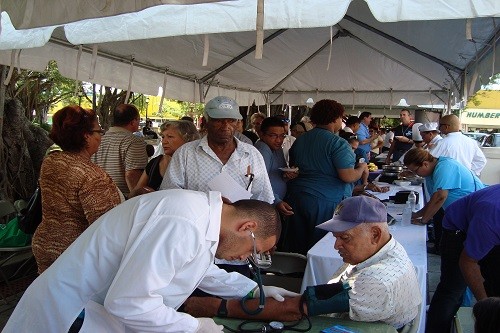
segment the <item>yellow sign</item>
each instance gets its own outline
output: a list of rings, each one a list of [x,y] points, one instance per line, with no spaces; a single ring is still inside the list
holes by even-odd
[[[491,126],[500,126],[500,109],[468,109],[461,113],[461,120],[462,124],[473,125],[481,125],[482,127],[486,127],[491,128]]]

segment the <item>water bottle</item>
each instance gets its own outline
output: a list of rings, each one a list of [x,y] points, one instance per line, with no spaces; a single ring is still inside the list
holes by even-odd
[[[409,201],[407,201],[403,210],[401,224],[403,226],[407,226],[411,225],[411,221],[412,215],[411,205]]]
[[[407,202],[410,204],[411,212],[413,212],[415,211],[416,203],[416,196],[414,192],[415,191],[411,191],[409,195],[408,196]]]

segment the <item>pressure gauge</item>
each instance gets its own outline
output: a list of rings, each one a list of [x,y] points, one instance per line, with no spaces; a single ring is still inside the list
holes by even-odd
[[[284,328],[284,324],[281,322],[275,321],[273,321],[269,323],[269,325],[273,330],[278,331],[282,331]]]

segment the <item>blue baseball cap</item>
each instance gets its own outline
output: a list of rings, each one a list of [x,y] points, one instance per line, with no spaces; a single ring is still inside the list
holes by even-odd
[[[210,118],[219,119],[224,118],[241,120],[243,118],[239,111],[239,107],[235,100],[231,98],[224,96],[219,96],[214,98],[207,103],[206,103],[204,111]]]
[[[362,223],[374,223],[387,222],[387,210],[385,205],[378,200],[365,196],[356,196],[354,197],[348,198],[339,203],[334,212],[332,219],[331,219],[315,227],[332,232],[343,232],[353,228]]]

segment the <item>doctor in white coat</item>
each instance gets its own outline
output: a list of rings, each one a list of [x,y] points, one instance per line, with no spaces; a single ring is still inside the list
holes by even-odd
[[[129,200],[106,213],[95,222],[41,275],[28,287],[2,332],[66,332],[80,313],[85,307],[85,316],[81,332],[222,332],[222,326],[218,326],[211,318],[197,318],[176,311],[196,287],[211,294],[226,298],[241,298],[248,294],[258,297],[259,293],[255,282],[237,273],[228,273],[213,264],[215,257],[231,260],[236,259],[246,259],[256,248],[257,252],[269,251],[276,243],[281,227],[278,213],[271,205],[257,200],[245,200],[231,204],[223,203],[219,192],[206,193],[183,190],[167,190],[144,195]],[[284,296],[298,295],[280,288],[264,286],[265,295],[282,301]]]

